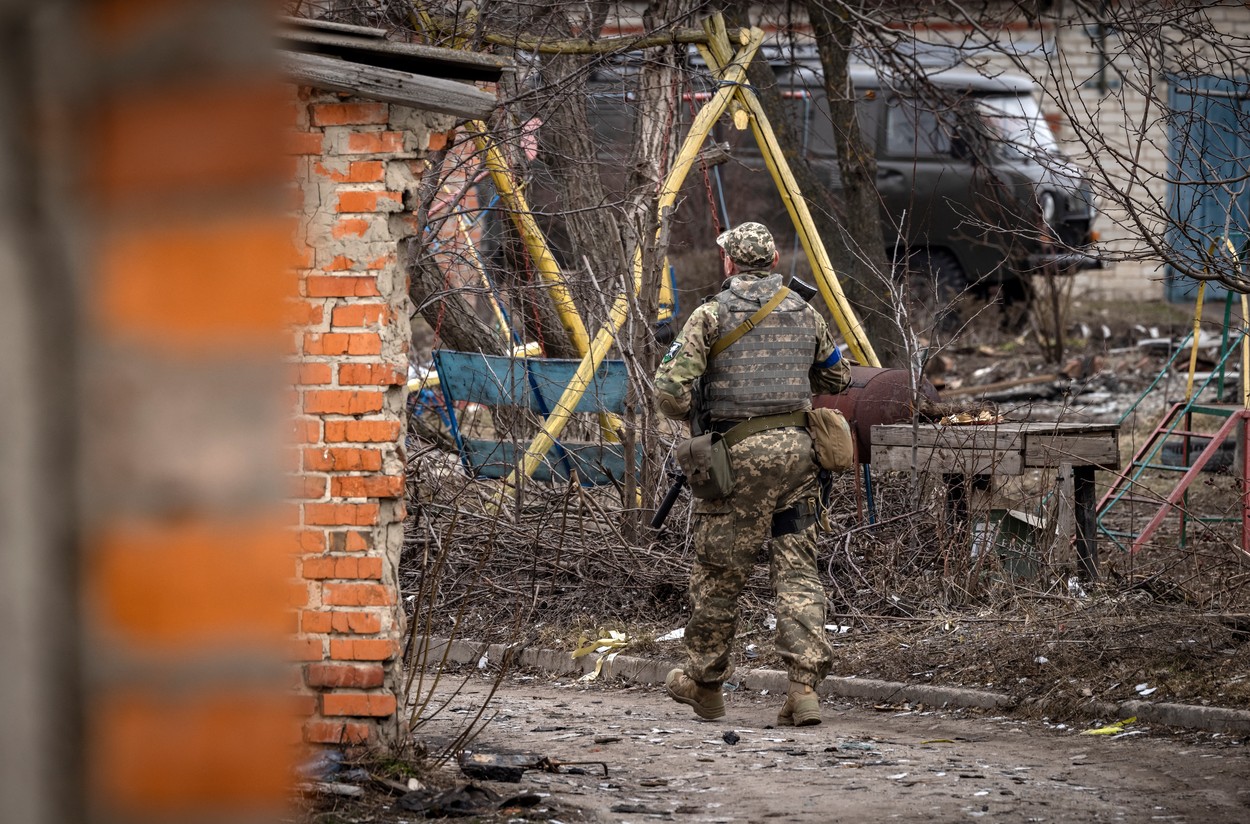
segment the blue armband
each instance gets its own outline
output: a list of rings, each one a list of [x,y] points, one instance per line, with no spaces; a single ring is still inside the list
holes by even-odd
[[[828,368],[837,364],[842,358],[841,350],[835,347],[831,355],[824,361],[818,364],[819,367],[824,368]]]

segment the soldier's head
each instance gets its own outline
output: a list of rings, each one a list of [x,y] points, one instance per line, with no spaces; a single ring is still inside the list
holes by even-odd
[[[738,225],[719,235],[716,239],[717,244],[724,250],[727,260],[734,270],[766,268],[772,268],[777,262],[779,256],[771,233],[765,226],[757,222],[746,222]],[[731,267],[727,265],[727,273]]]

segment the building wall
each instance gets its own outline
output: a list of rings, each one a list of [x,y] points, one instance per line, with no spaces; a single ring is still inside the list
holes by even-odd
[[[396,733],[397,691],[401,678],[399,656],[403,617],[398,591],[397,569],[403,542],[405,394],[411,324],[407,280],[398,263],[398,242],[418,232],[411,206],[428,150],[443,146],[450,119],[382,103],[300,88],[292,110],[294,130],[291,143],[296,204],[302,218],[297,244],[301,297],[296,306],[299,415],[295,422],[300,448],[295,492],[299,499],[300,579],[304,597],[300,607],[296,656],[303,663],[300,690],[308,716],[303,728],[307,743],[386,745]]]

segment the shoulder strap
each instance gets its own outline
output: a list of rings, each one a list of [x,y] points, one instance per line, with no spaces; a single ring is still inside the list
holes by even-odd
[[[714,358],[761,322],[768,315],[790,294],[790,288],[782,286],[769,301],[764,304],[749,318],[740,325],[718,339],[709,352],[709,358]]]

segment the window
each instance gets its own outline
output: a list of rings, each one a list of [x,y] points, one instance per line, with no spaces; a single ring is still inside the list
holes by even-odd
[[[886,150],[890,155],[906,157],[949,157],[951,153],[950,130],[935,111],[925,108],[919,100],[894,98],[888,103],[887,118]]]

